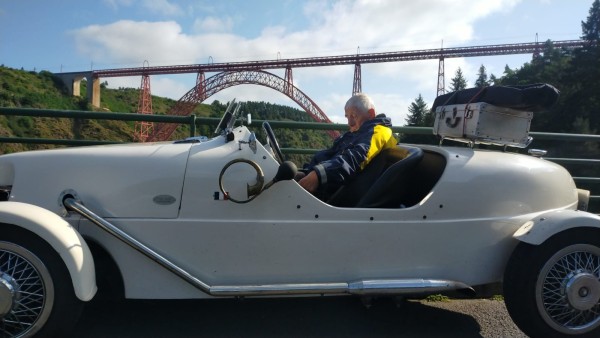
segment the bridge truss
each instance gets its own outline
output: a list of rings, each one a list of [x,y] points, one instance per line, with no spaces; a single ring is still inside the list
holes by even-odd
[[[284,79],[271,73],[260,70],[252,71],[230,71],[219,73],[209,78],[204,80],[204,74],[198,76],[198,80],[196,86],[189,91],[168,111],[167,115],[185,116],[190,115],[197,105],[216,93],[224,89],[234,86],[244,84],[258,84],[282,92],[296,103],[312,117],[315,121],[331,123],[329,119],[321,109],[304,93],[292,84],[291,78]],[[147,137],[146,141],[158,141],[168,139],[177,128],[177,124],[167,123],[161,123],[155,125],[152,133]],[[337,136],[337,131],[329,131],[330,136]]]
[[[93,71],[94,77],[111,77],[140,76],[146,73],[150,75],[180,74],[187,73],[241,71],[311,67],[364,64],[369,63],[394,62],[447,58],[490,56],[517,54],[529,54],[540,53],[543,49],[544,43],[535,42],[533,43],[524,43],[465,47],[446,48],[378,53],[360,54],[336,56],[257,61],[222,63],[217,63],[186,65],[142,67],[100,70]],[[582,40],[566,40],[564,41],[553,41],[552,45],[556,48],[565,48],[570,49],[584,47],[589,42]]]
[[[355,65],[354,75],[353,94],[362,90],[361,83],[361,64],[371,63],[410,61],[419,60],[438,59],[440,63],[438,73],[438,95],[444,93],[443,82],[443,61],[448,58],[504,55],[515,54],[528,54],[539,55],[545,45],[538,42],[480,46],[430,49],[422,50],[348,55],[274,60],[186,65],[145,67],[99,70],[93,71],[93,78],[110,77],[139,76],[192,73],[198,73],[197,85],[183,96],[179,101],[168,113],[174,115],[189,115],[198,104],[215,93],[223,89],[240,84],[256,84],[265,86],[279,91],[292,99],[312,117],[317,121],[330,121],[319,107],[306,95],[293,85],[292,69],[302,67],[313,67],[343,65]],[[148,141],[166,140],[177,127],[162,124],[156,126],[146,139]],[[590,42],[582,40],[552,41],[552,46],[556,48],[571,49],[585,47]],[[268,69],[285,69],[285,80],[263,70]],[[220,73],[208,79],[204,79],[204,73],[215,72]]]

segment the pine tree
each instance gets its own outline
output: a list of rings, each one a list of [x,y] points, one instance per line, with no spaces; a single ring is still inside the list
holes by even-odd
[[[475,82],[475,87],[481,88],[484,87],[488,86],[488,77],[485,66],[482,64],[479,69],[478,73],[478,77],[476,81]]]
[[[563,121],[563,128],[573,128],[578,124],[575,117],[589,121],[590,129],[591,132],[597,132],[600,125],[600,90],[600,55],[600,0],[595,0],[592,5],[586,22],[582,22],[582,38],[591,42],[591,44],[574,52],[565,80],[565,84],[569,84],[571,90],[568,97],[564,98],[565,105],[569,110],[569,115],[571,118],[567,121]]]
[[[415,101],[410,105],[408,109],[409,113],[405,120],[407,126],[424,126],[426,116],[429,112],[427,105],[423,99],[421,94],[419,94]]]
[[[589,15],[586,22],[581,22],[582,28],[582,32],[583,34],[581,38],[585,40],[598,42],[600,39],[600,0],[595,0],[590,10],[589,11]]]
[[[434,114],[428,107],[421,94],[414,100],[408,108],[409,114],[406,119],[406,126],[427,127],[432,127],[434,123]],[[436,140],[432,135],[412,135],[402,135],[399,141],[406,143],[429,144],[435,144]]]
[[[464,76],[463,75],[461,68],[460,67],[456,70],[455,77],[451,79],[450,92],[452,92],[465,89],[467,88],[467,82]]]

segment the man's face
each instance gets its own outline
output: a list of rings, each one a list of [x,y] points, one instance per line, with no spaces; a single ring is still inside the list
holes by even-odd
[[[357,110],[354,108],[350,108],[345,110],[345,116],[347,119],[350,132],[354,132],[358,130],[362,125],[365,122],[369,120],[369,114],[362,114]]]

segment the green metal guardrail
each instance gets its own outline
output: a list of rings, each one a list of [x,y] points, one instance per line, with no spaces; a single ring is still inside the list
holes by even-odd
[[[96,112],[72,110],[59,110],[24,108],[6,108],[0,107],[0,115],[43,117],[103,120],[136,121],[171,123],[176,123],[189,125],[190,129],[190,136],[195,136],[197,124],[217,125],[220,120],[219,118],[198,117],[194,115],[187,116],[153,115],[145,114]],[[272,126],[278,128],[324,130],[334,130],[343,131],[347,130],[346,124],[326,123],[281,121],[268,121]],[[538,132],[530,132],[531,135],[538,140],[579,141],[600,141],[600,135],[580,134],[569,134]],[[432,135],[432,127],[404,127],[392,127],[393,131],[397,133],[425,135]],[[70,145],[75,145],[80,142],[76,142],[71,144],[65,143],[69,140],[45,139],[9,138],[3,137],[1,142],[28,143],[44,143],[33,140],[46,140],[48,144],[58,144],[51,141],[57,141],[61,144]],[[72,141],[85,141],[91,144],[118,143],[120,142],[85,140],[70,140]],[[253,120],[254,124],[262,124],[263,120]]]
[[[192,115],[184,117],[178,116],[140,114],[124,113],[115,113],[65,110],[36,109],[30,108],[8,108],[0,107],[0,115],[15,116],[45,117],[60,118],[126,121],[139,121],[186,124],[190,126],[190,136],[194,136],[196,132],[196,116]],[[122,142],[95,140],[77,140],[55,139],[32,138],[0,137],[0,142],[9,143],[45,144],[77,146],[88,145],[97,145],[121,143]]]
[[[170,123],[187,124],[190,128],[190,137],[196,136],[196,125],[217,125],[221,118],[198,117],[194,115],[186,116],[153,115],[129,113],[99,112],[63,110],[38,109],[26,108],[6,108],[0,107],[0,115],[83,119],[102,120],[135,121]],[[0,137],[0,142],[7,143],[46,144],[73,146],[100,145],[122,143],[114,141],[98,140],[77,140],[9,137]],[[277,128],[298,129],[331,130],[345,131],[348,127],[344,124],[283,121],[269,121],[272,127]],[[538,132],[533,132],[529,134],[537,140],[570,141],[600,141],[600,135],[580,134],[569,134]],[[424,135],[432,135],[432,127],[392,127],[394,133]],[[559,163],[596,164],[600,164],[600,159],[554,158],[547,158],[545,159]],[[314,149],[282,148],[282,152],[289,154],[312,154],[318,150]],[[576,182],[587,183],[600,183],[600,177],[572,177]],[[261,125],[264,120],[253,120],[253,125]],[[591,200],[596,201],[600,200],[600,195],[592,195]]]

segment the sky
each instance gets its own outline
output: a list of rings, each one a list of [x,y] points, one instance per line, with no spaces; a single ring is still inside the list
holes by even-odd
[[[183,65],[329,56],[475,46],[554,40],[576,40],[582,35],[581,22],[587,19],[593,0],[321,0],[230,0],[98,0],[92,1],[54,0],[0,0],[0,64],[11,68],[59,73],[143,66],[146,60],[150,66]],[[438,75],[438,60],[362,64],[362,90],[373,98],[377,111],[391,117],[394,125],[404,125],[410,104],[421,94],[430,108],[437,93]],[[345,123],[343,106],[352,93],[354,65],[293,69],[294,84],[314,101],[333,122]],[[485,65],[488,75],[502,76],[506,65],[515,70],[531,60],[531,55],[446,58],[444,64],[446,88],[460,67],[469,85],[473,86],[480,66]],[[280,92],[258,85],[241,85],[226,89],[208,98],[204,103],[219,101],[264,101],[300,108],[293,101]],[[151,91],[153,95],[179,99],[195,85],[196,74],[151,76]],[[129,87],[140,88],[141,77],[106,78],[109,88]],[[284,70],[268,70],[274,74],[284,78]],[[206,73],[207,79],[216,73]]]

